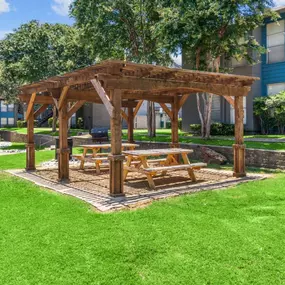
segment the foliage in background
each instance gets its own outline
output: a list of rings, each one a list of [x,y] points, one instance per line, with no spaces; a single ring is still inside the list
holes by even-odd
[[[84,119],[81,117],[77,118],[77,120],[76,125],[78,129],[83,129],[84,127]]]
[[[71,26],[60,24],[41,24],[37,21],[33,21],[22,25],[12,33],[8,34],[4,40],[0,41],[0,62],[1,66],[0,75],[1,80],[0,87],[0,93],[9,101],[13,101],[17,93],[17,87],[21,85],[33,82],[89,65],[93,62],[89,49],[85,47],[81,44],[79,30]]]
[[[221,67],[221,58],[223,57],[227,60],[234,58],[240,60],[244,58],[250,63],[258,62],[258,54],[265,52],[265,48],[261,46],[252,35],[252,31],[263,24],[265,18],[270,17],[274,20],[278,19],[278,14],[268,9],[273,6],[273,1],[269,0],[240,0],[236,1],[220,0],[207,0],[193,1],[183,0],[179,1],[171,0],[162,2],[160,11],[161,19],[155,30],[157,35],[162,41],[162,45],[171,53],[178,54],[182,49],[184,57],[184,66],[199,70],[219,72],[224,71]],[[212,107],[212,94],[197,93],[197,103],[198,111],[201,123],[201,131],[202,137],[208,138],[210,134],[211,115]]]
[[[159,0],[131,0],[127,1],[123,0],[75,0],[72,5],[71,12],[72,16],[76,19],[76,25],[82,33],[82,39],[86,46],[91,48],[93,55],[97,60],[112,59],[118,59],[132,61],[139,63],[150,64],[169,65],[172,61],[169,51],[162,45],[162,41],[154,32],[154,27],[160,22],[160,5],[165,1]],[[147,121],[150,138],[155,136],[155,110],[154,103],[148,101],[147,110]]]
[[[279,134],[285,134],[285,90],[275,95],[266,97],[259,97],[254,99],[254,114],[259,118],[261,126],[262,132],[264,134],[268,134],[274,132],[274,128],[277,128]]]
[[[230,124],[218,123],[212,123],[211,125],[210,134],[214,136],[233,136],[234,134],[234,125]],[[190,132],[197,135],[201,135],[201,125],[199,124],[191,124],[190,127]]]
[[[49,127],[53,127],[54,118],[52,117],[48,119],[48,125]],[[59,127],[59,122],[60,121],[56,120],[56,127]]]

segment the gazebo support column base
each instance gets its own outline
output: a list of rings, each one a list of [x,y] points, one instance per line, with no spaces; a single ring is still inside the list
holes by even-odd
[[[122,196],[126,196],[125,195],[123,191],[123,173],[124,169],[123,167],[123,163],[125,156],[123,155],[114,155],[110,154],[109,156],[110,166],[110,195],[114,197]]]
[[[59,172],[59,176],[58,178],[60,182],[68,183],[69,181],[69,155],[70,151],[69,148],[65,148],[67,149],[58,149],[58,160]],[[68,166],[68,168],[65,167]]]
[[[26,146],[26,170],[28,171],[32,171],[36,170],[35,165],[35,143],[27,143]]]
[[[233,145],[234,155],[234,171],[233,176],[236,177],[244,177],[246,176],[245,167],[245,148],[246,146],[244,144],[240,145],[239,144],[235,144]]]

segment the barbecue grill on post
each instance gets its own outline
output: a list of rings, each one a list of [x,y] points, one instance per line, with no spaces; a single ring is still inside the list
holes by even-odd
[[[95,143],[109,142],[108,128],[104,128],[100,127],[101,128],[95,128],[91,129],[90,133],[92,137],[92,141]]]

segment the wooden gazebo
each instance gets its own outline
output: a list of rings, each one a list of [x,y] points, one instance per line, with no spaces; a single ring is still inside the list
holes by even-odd
[[[243,122],[244,115],[243,106],[243,97],[248,95],[252,84],[258,78],[225,74],[194,71],[119,61],[104,61],[104,62],[76,71],[20,87],[20,100],[28,104],[26,116],[28,129],[27,144],[26,170],[35,170],[34,119],[50,105],[55,105],[59,114],[59,136],[60,144],[58,152],[59,156],[59,180],[63,181],[69,179],[68,119],[86,102],[99,103],[104,104],[110,116],[111,128],[111,152],[109,156],[110,164],[110,195],[123,195],[123,163],[124,157],[121,151],[121,136],[122,132],[121,117],[128,122],[128,141],[133,143],[133,133],[134,119],[143,101],[146,100],[159,103],[171,119],[172,135],[172,147],[177,147],[179,143],[178,136],[178,112],[191,93],[204,92],[224,96],[235,109],[235,142],[233,146],[234,156],[234,176],[239,177],[245,176],[245,148],[243,136],[244,127]],[[42,105],[38,110],[34,110],[34,104]],[[68,108],[69,102],[73,102],[72,107]],[[127,107],[127,113],[122,109]]]

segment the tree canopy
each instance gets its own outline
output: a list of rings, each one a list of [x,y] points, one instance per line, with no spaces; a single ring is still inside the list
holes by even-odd
[[[160,20],[160,15],[159,10],[161,0],[131,0],[127,1],[123,0],[75,0],[71,8],[71,14],[76,20],[76,24],[82,32],[85,44],[92,48],[94,56],[100,60],[113,58],[118,59],[126,59],[140,63],[168,64],[172,61],[169,53],[161,44],[161,40],[154,34],[154,28]]]
[[[57,24],[41,24],[37,21],[32,21],[22,25],[12,33],[8,34],[6,38],[0,42],[0,62],[1,66],[0,75],[0,94],[9,100],[13,99],[17,92],[16,87],[20,85],[37,81],[52,76],[64,73],[88,65],[92,64],[93,60],[88,49],[80,44],[80,36],[79,31],[75,28],[67,25]]]

